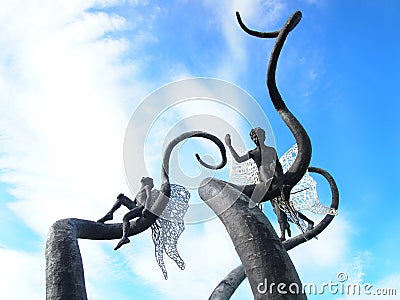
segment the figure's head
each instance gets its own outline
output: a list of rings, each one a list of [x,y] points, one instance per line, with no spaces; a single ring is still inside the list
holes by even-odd
[[[151,188],[155,187],[154,186],[153,179],[149,177],[142,177],[140,182],[141,182],[143,186],[147,186],[146,185],[150,187]]]
[[[254,143],[257,145],[263,144],[265,140],[265,132],[262,128],[258,127],[256,127],[250,131],[250,136]]]

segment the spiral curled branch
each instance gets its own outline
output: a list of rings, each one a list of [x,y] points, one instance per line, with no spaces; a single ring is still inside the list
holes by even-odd
[[[119,239],[122,235],[122,223],[105,224],[98,222],[72,218],[57,221],[51,226],[46,243],[46,300],[52,300],[87,299],[83,267],[81,255],[79,248],[78,239],[103,240]],[[163,157],[161,193],[150,210],[153,212],[149,217],[136,219],[130,223],[129,236],[138,234],[149,228],[158,218],[167,204],[170,196],[169,167],[169,162],[172,150],[177,144],[186,139],[193,137],[198,137],[210,140],[216,144],[220,151],[222,157],[221,161],[218,165],[214,166],[206,164],[196,155],[200,163],[215,169],[222,168],[226,163],[226,151],[224,145],[216,136],[200,131],[191,131],[183,134],[171,141],[167,147]]]

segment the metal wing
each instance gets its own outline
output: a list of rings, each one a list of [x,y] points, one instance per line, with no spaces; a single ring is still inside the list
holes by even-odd
[[[188,202],[190,198],[190,194],[188,190],[181,186],[176,184],[171,184],[171,191],[170,198],[166,207],[161,215],[151,227],[152,231],[152,237],[155,248],[155,254],[156,260],[163,273],[165,279],[168,279],[167,271],[165,267],[163,253],[165,252],[171,259],[175,261],[179,268],[183,270],[185,268],[185,264],[178,252],[177,245],[178,240],[185,228],[183,218],[187,211],[189,206]]]
[[[319,201],[317,193],[317,183],[307,171],[301,180],[293,187],[290,198],[290,203],[296,211],[307,210],[316,214],[325,215],[329,213],[330,209]],[[298,152],[297,144],[294,144],[280,159],[284,173],[288,170],[295,160]]]
[[[259,183],[259,174],[257,166],[254,161],[250,159],[242,163],[237,162],[228,151],[228,165],[230,182],[239,185],[246,185]],[[238,152],[243,153],[246,151],[244,149],[238,148]]]

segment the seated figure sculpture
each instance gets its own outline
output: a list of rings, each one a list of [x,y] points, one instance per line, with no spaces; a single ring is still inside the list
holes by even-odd
[[[237,154],[237,153],[231,144],[231,138],[228,133],[225,137],[225,141],[233,157],[237,162],[241,163],[251,159],[255,162],[259,173],[259,181],[264,184],[256,187],[251,198],[256,203],[261,202],[262,198],[271,184],[278,186],[281,191],[281,199],[276,198],[271,200],[274,212],[277,216],[278,221],[280,228],[282,241],[286,239],[285,234],[287,230],[289,238],[291,235],[290,227],[286,213],[280,208],[280,201],[289,201],[289,196],[285,191],[281,178],[283,174],[283,169],[281,164],[279,161],[275,148],[265,145],[265,132],[262,128],[258,127],[250,130],[250,136],[256,147],[241,156]],[[307,221],[310,230],[313,226],[313,222],[300,212],[296,214],[303,220]]]
[[[141,177],[141,186],[139,191],[136,196],[134,202],[129,198],[123,194],[118,194],[117,200],[108,213],[97,221],[103,223],[109,220],[113,220],[113,213],[117,210],[123,205],[131,210],[123,216],[123,234],[121,239],[118,243],[114,250],[118,249],[123,245],[129,243],[130,241],[128,237],[130,225],[129,221],[135,218],[145,218],[151,214],[153,214],[145,207],[148,207],[151,200],[151,191],[154,186],[153,179],[149,177]]]

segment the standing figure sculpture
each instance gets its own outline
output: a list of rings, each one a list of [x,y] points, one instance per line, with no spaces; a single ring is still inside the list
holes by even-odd
[[[286,209],[290,207],[289,201],[290,189],[288,194],[282,182],[283,168],[278,158],[275,148],[265,145],[265,132],[262,128],[258,127],[250,130],[250,137],[257,147],[249,151],[240,157],[231,144],[231,138],[228,133],[225,137],[225,141],[232,155],[236,162],[241,163],[251,159],[254,161],[257,166],[260,184],[255,187],[253,194],[251,198],[254,202],[258,203],[263,201],[263,197],[267,191],[270,185],[276,186],[281,190],[281,195],[271,200],[274,212],[276,214],[280,228],[282,241],[286,239],[285,235],[287,230],[289,238],[291,234],[290,226],[286,212],[280,207],[283,203]],[[308,228],[311,229],[314,223],[304,215],[298,211],[294,214],[296,215],[308,223]]]
[[[150,205],[152,190],[154,186],[153,179],[149,177],[141,177],[141,186],[139,191],[136,196],[134,201],[133,201],[122,193],[118,195],[117,200],[108,213],[103,217],[97,221],[103,223],[106,221],[113,219],[113,213],[117,210],[123,205],[131,210],[123,216],[123,233],[122,237],[114,249],[115,250],[119,249],[121,246],[130,242],[128,236],[130,225],[129,221],[135,218],[146,218],[153,214],[147,209]]]
[[[283,190],[281,179],[281,175],[283,175],[283,168],[279,161],[275,148],[265,145],[265,132],[262,128],[258,127],[250,130],[250,136],[256,147],[243,155],[239,156],[231,144],[231,138],[228,133],[225,137],[225,141],[234,159],[239,163],[241,163],[251,159],[256,163],[258,171],[260,183],[263,183],[264,189],[260,189],[254,191],[252,198],[257,203],[261,202],[263,194],[263,190],[267,191],[269,186],[273,183],[279,186],[280,189]],[[280,209],[278,204],[274,198],[271,202],[274,211],[277,216],[281,232],[281,239],[284,240],[286,230],[290,238],[291,235],[290,226],[288,222],[286,214]]]

